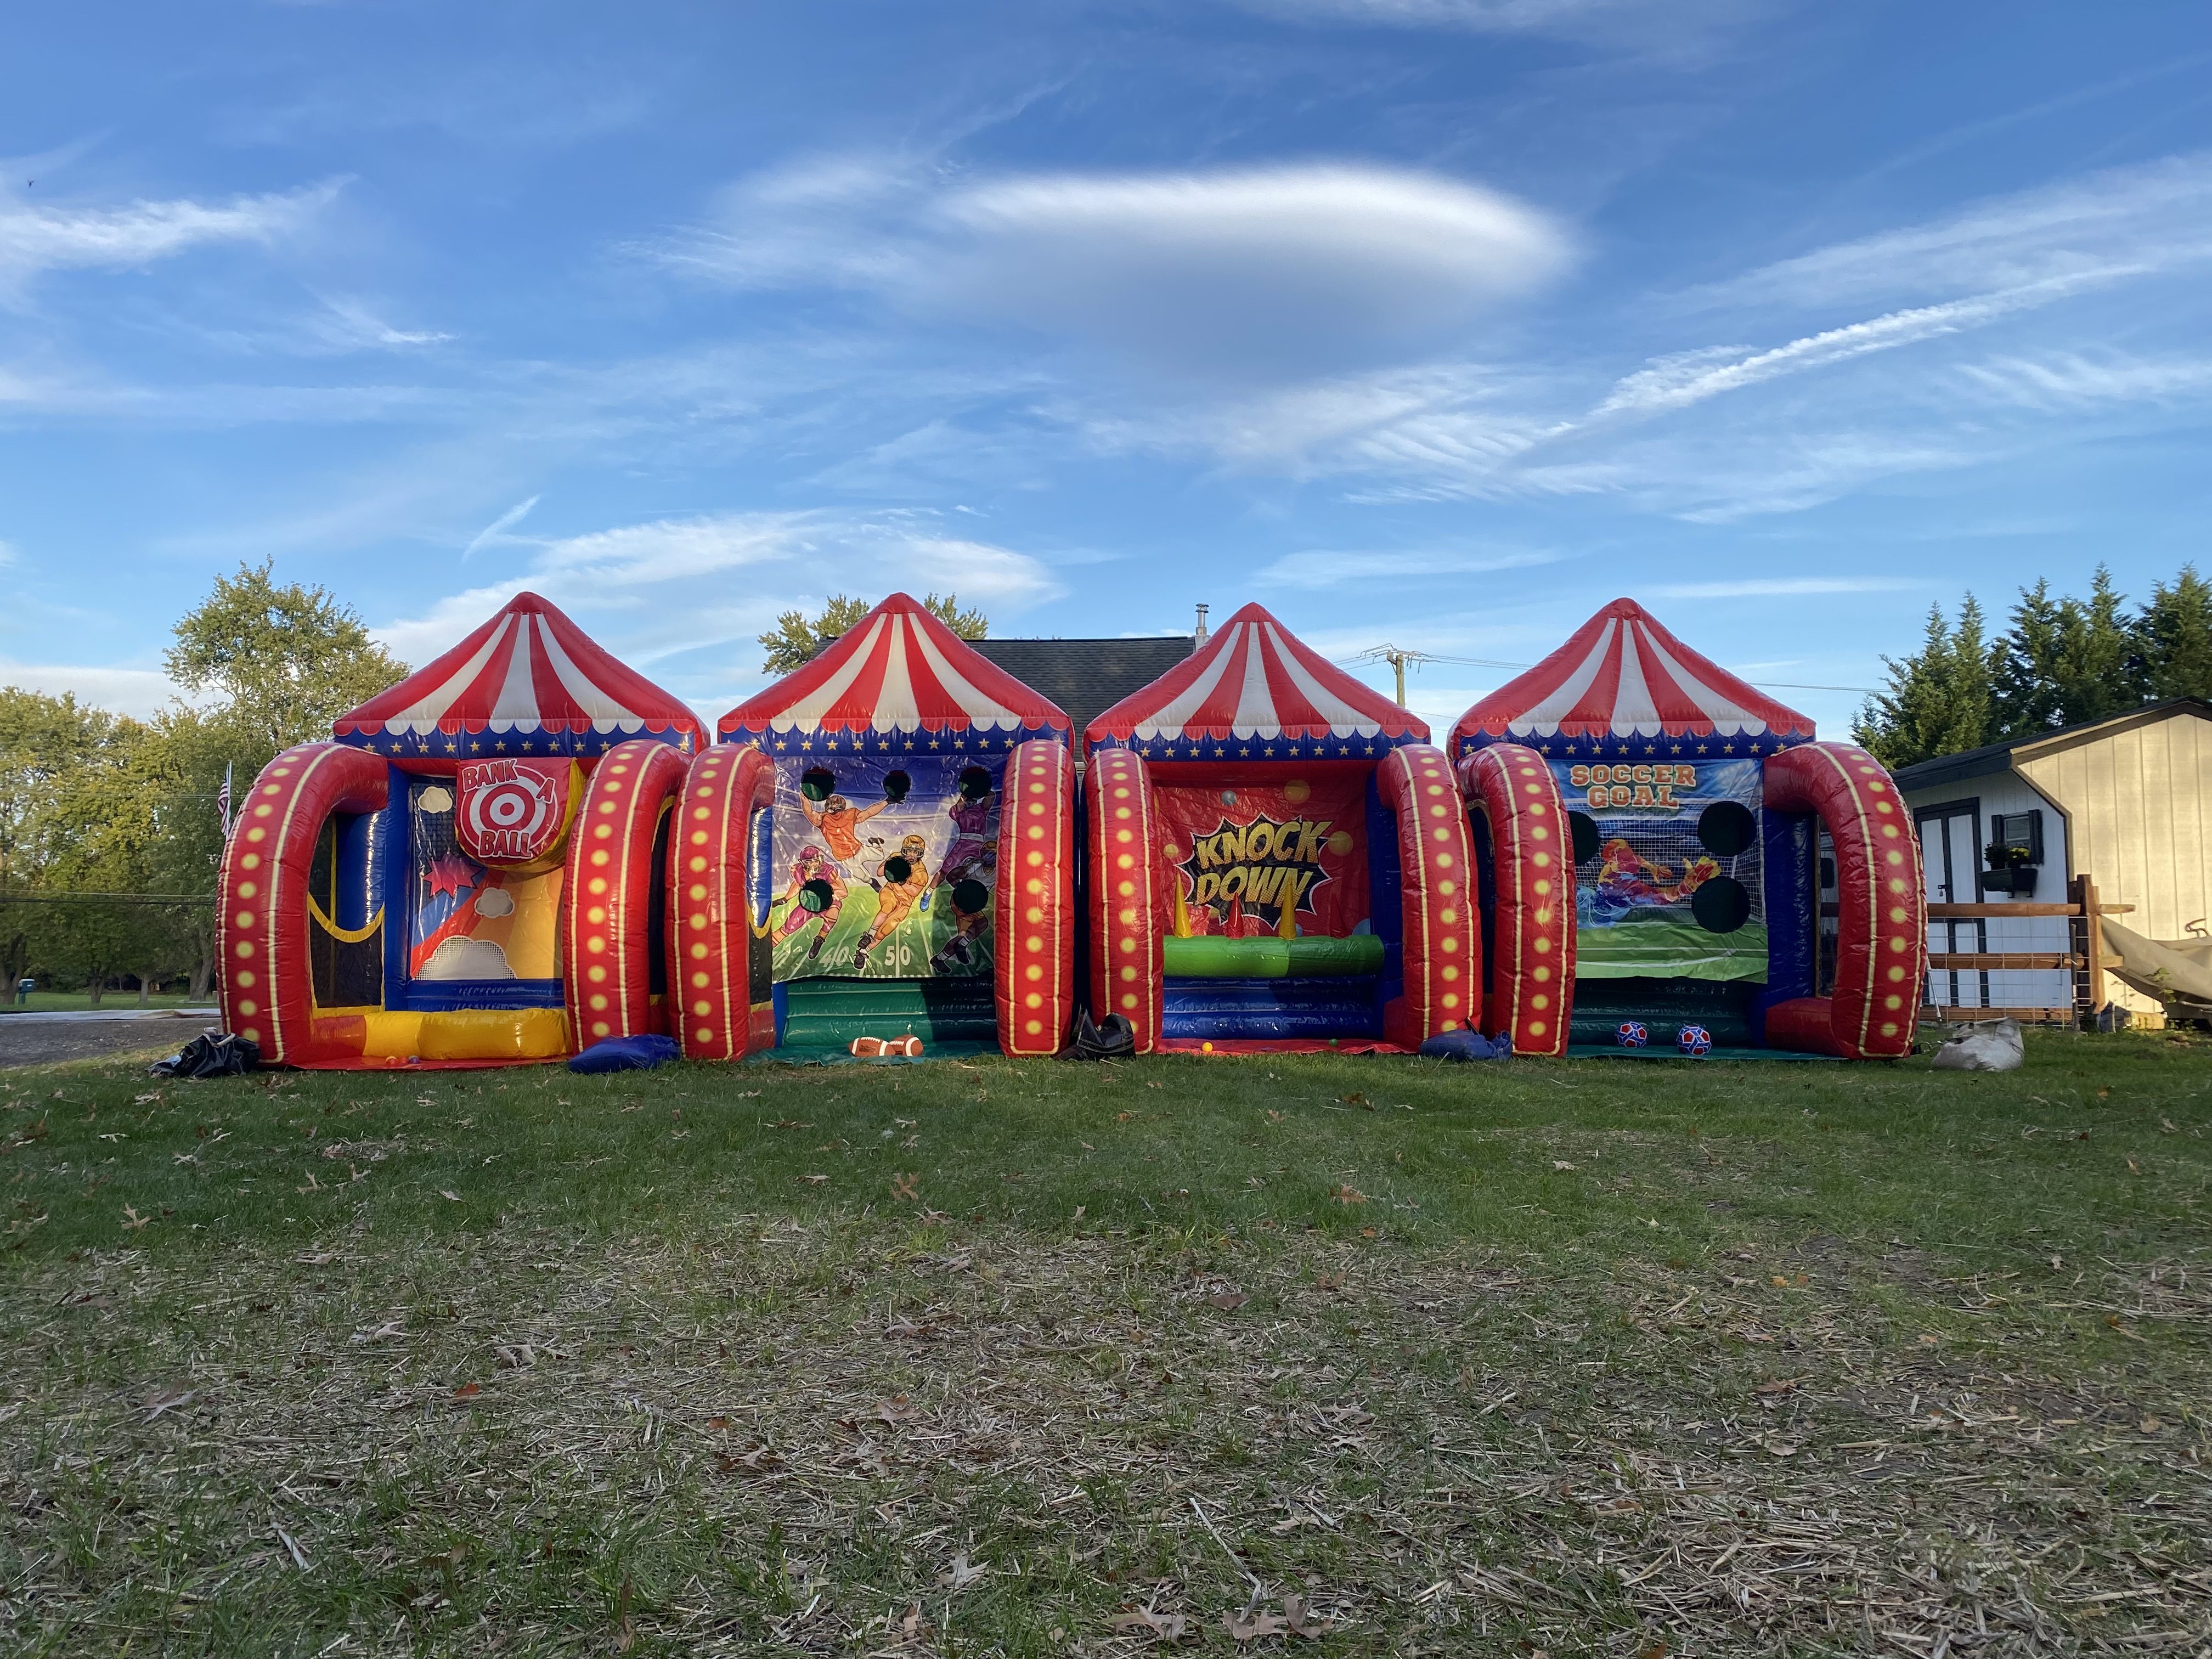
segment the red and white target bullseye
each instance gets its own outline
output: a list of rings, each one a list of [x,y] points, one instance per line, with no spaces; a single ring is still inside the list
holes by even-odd
[[[562,823],[567,763],[501,761],[464,765],[459,771],[456,830],[463,849],[481,861],[507,863],[526,861],[544,855],[556,842]]]

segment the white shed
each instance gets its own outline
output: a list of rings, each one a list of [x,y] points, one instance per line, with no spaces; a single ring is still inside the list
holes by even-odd
[[[2173,940],[2203,934],[2212,919],[2212,702],[2187,697],[2152,704],[2132,713],[1920,763],[1895,774],[1920,832],[1930,902],[2064,902],[2072,877],[2087,874],[2104,904],[2132,906],[2126,925],[2150,939]],[[1931,973],[1927,1000],[1941,1006],[2059,1007],[2072,1000],[2071,975],[2063,970]],[[1930,921],[1930,951],[1960,952],[2063,952],[2070,948],[2064,917]],[[2099,994],[2139,1013],[2157,1012],[2159,1004],[2106,975]],[[2027,849],[1997,868],[1989,855],[1994,848]]]

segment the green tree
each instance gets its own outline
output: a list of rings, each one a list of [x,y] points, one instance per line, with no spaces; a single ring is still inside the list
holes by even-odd
[[[2087,599],[2051,598],[2047,580],[2022,591],[2007,633],[1999,642],[1995,677],[1999,735],[2018,738],[2128,711],[2143,700],[2140,681],[2132,666],[2139,650],[2136,628],[2123,611],[2124,599],[2114,587],[2109,569],[2100,564]]]
[[[824,647],[859,623],[873,607],[872,603],[841,594],[833,597],[817,616],[811,617],[796,609],[780,615],[774,629],[757,636],[765,653],[763,672],[785,674],[802,666]],[[938,595],[932,592],[923,601],[924,607],[962,639],[981,639],[988,636],[988,619],[979,609],[960,610],[955,594]]]
[[[211,698],[216,714],[257,738],[262,762],[289,746],[328,737],[334,719],[402,678],[407,667],[372,640],[357,614],[321,586],[275,583],[272,561],[241,565],[234,577],[218,577],[211,595],[175,624],[175,643],[164,655],[170,678],[204,702]]]
[[[2133,627],[2134,647],[2130,675],[2136,695],[2148,701],[2182,696],[2212,698],[2212,586],[2199,576],[2192,564],[2185,564],[2172,584],[2154,584],[2151,601],[2140,611]]]
[[[161,807],[173,787],[172,757],[158,728],[76,702],[10,688],[0,693],[0,898],[15,898],[0,916],[0,951],[9,981],[39,970],[84,986],[96,1006],[110,980],[127,973],[139,976],[142,1002],[149,984],[176,968],[184,947],[177,908],[118,902],[107,896],[149,892],[161,833]]]
[[[1853,738],[1893,770],[1939,755],[1974,748],[1992,740],[1992,651],[1985,638],[1984,616],[1971,593],[1962,604],[1955,629],[1947,623],[1940,605],[1930,606],[1920,650],[1904,659],[1882,659],[1890,683],[1888,690],[1872,697],[1854,721]]]

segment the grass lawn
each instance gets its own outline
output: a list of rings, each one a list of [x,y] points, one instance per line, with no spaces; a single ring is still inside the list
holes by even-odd
[[[13,983],[0,985],[0,1013],[48,1012],[84,1012],[95,1008],[88,994],[82,992],[61,992],[42,989],[31,993],[26,1002],[17,1002]],[[180,993],[149,994],[145,1006],[151,1008],[202,1007],[215,1006],[216,998],[214,993],[195,999]],[[106,991],[97,1006],[102,1012],[131,1012],[140,1006],[136,988]]]
[[[276,1075],[179,1085],[107,1062],[0,1073],[0,1645],[17,1653],[1117,1654],[1181,1644],[1227,1654],[2181,1653],[2212,1647],[2212,1047],[2200,1038],[2032,1036],[2027,1070],[1993,1077],[1889,1066],[1291,1059],[705,1068],[586,1080],[557,1070]]]

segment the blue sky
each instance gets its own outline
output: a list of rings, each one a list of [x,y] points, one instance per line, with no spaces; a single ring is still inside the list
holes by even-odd
[[[1221,0],[677,5],[52,5],[12,17],[0,174],[0,679],[149,710],[170,622],[242,557],[337,590],[410,660],[426,660],[520,586],[552,597],[604,643],[712,715],[762,682],[754,637],[780,611],[837,592],[956,590],[1008,635],[1159,633],[1257,598],[1332,656],[1387,641],[1449,657],[1531,662],[1609,598],[1638,597],[1688,641],[1757,681],[1860,687],[1968,586],[1997,607],[2038,575],[2077,588],[2103,559],[2132,594],[2204,550],[2212,472],[2212,12],[2202,4],[1793,4],[1765,0]],[[1510,670],[1439,663],[1414,678],[1413,702],[1440,726]],[[1783,690],[1838,736],[1859,698],[1848,690]]]

